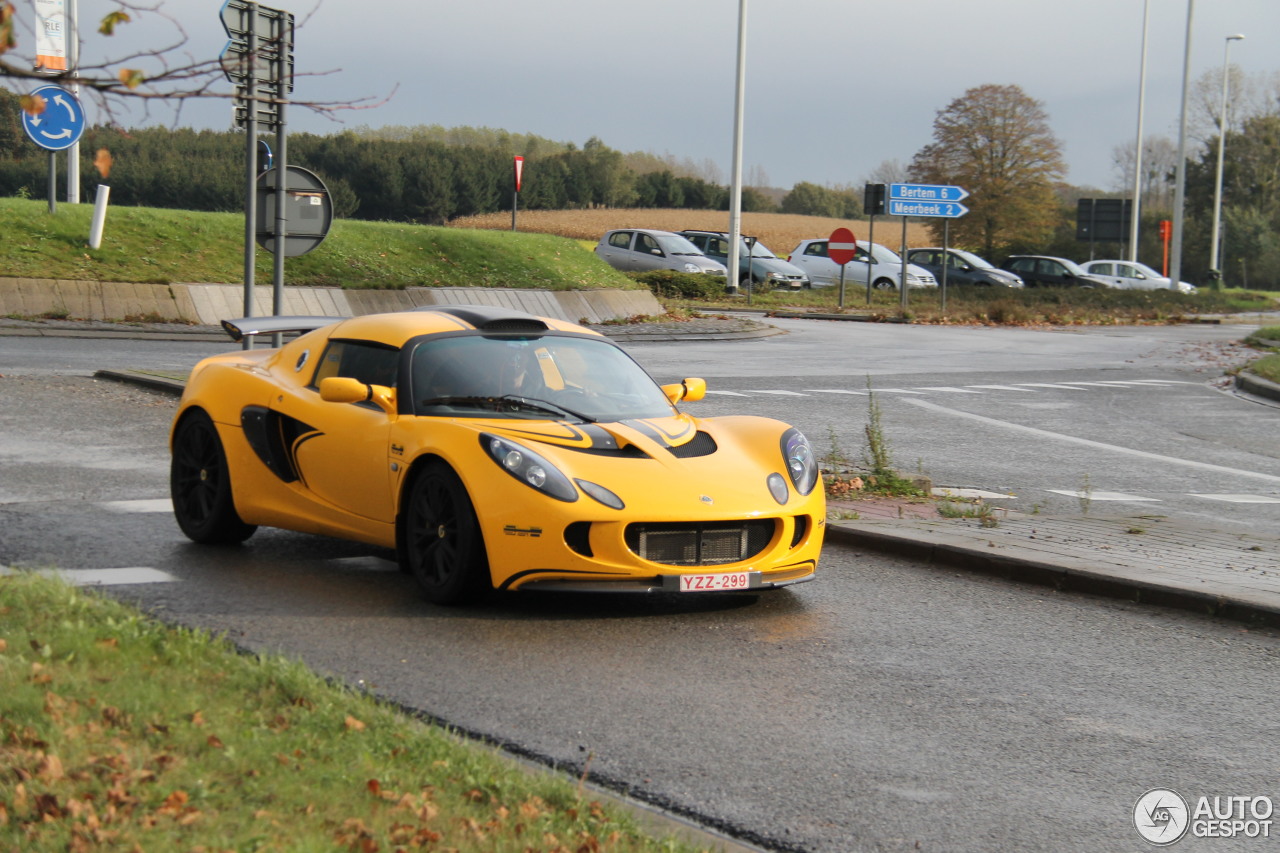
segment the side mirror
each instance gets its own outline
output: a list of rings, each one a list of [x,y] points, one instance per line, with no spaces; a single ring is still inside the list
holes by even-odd
[[[682,402],[696,402],[701,400],[705,397],[706,389],[706,381],[700,378],[686,378],[680,383],[675,383],[661,386],[662,390],[668,399],[673,405]]]
[[[391,387],[365,384],[351,377],[329,377],[320,381],[319,390],[322,401],[334,403],[350,403],[373,402],[390,415],[396,412],[395,392]]]

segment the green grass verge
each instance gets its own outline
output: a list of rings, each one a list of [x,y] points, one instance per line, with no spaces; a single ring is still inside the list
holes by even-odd
[[[358,693],[329,684],[300,664],[275,657],[240,655],[229,644],[198,631],[165,627],[116,602],[36,574],[0,575],[0,816],[0,849],[30,852],[92,849],[287,851],[375,850],[542,851],[678,851],[690,848],[647,836],[629,815],[593,801],[571,781],[522,769],[493,749],[467,742]]]
[[[1191,295],[1164,290],[1157,291],[1032,288],[1013,290],[971,287],[947,288],[945,311],[940,291],[933,289],[909,290],[905,318],[917,323],[1010,325],[1096,325],[1146,323],[1172,323],[1207,314],[1231,314],[1275,310],[1280,307],[1280,294],[1240,290],[1213,291],[1206,289]],[[842,307],[838,287],[799,292],[772,292],[745,294],[730,298],[668,299],[668,304],[691,309],[711,310],[749,305],[766,310],[839,313],[862,316],[875,320],[903,319],[899,293],[874,291],[868,304],[865,285],[846,286]]]
[[[450,228],[336,219],[326,239],[309,254],[285,260],[286,284],[304,286],[334,286],[357,289],[398,289],[415,286],[542,288],[556,290],[609,288],[636,289],[638,285],[602,262],[574,240],[543,234]],[[0,198],[0,276],[170,284],[178,282],[240,282],[244,280],[244,216],[240,213],[211,213],[149,208],[109,207],[100,249],[88,248],[93,205],[60,204],[51,215],[46,201]],[[274,255],[258,249],[255,260],[257,281],[271,282]]]
[[[1248,366],[1248,370],[1261,377],[1273,382],[1280,383],[1280,354],[1272,354],[1264,357],[1252,363]]]

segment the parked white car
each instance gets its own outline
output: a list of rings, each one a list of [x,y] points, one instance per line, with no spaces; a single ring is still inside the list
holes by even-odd
[[[902,271],[902,262],[898,254],[879,244],[859,243],[853,260],[844,267],[844,280],[847,285],[866,285],[869,279],[875,289],[896,290]],[[841,266],[828,257],[828,238],[803,239],[793,250],[787,260],[808,274],[812,287],[826,287],[840,284]],[[906,274],[908,288],[937,287],[936,279],[929,271],[908,262]]]
[[[1171,279],[1160,274],[1146,265],[1130,261],[1105,259],[1086,262],[1081,265],[1089,274],[1107,281],[1110,286],[1119,289],[1170,289]],[[1184,293],[1196,293],[1196,286],[1186,282],[1179,282],[1177,289]]]
[[[617,270],[635,272],[645,272],[653,270],[671,270],[690,273],[706,273],[726,277],[727,271],[724,265],[706,256],[686,238],[672,232],[648,229],[620,229],[607,232],[600,240],[595,249],[595,253]]]

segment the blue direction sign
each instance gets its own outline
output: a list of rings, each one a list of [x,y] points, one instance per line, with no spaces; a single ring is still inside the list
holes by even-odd
[[[888,204],[887,214],[896,216],[919,217],[957,218],[968,213],[968,207],[956,202],[915,201],[891,200]]]
[[[36,89],[32,94],[41,97],[46,103],[45,110],[38,115],[32,115],[22,110],[23,125],[27,134],[38,146],[51,151],[64,150],[77,143],[85,130],[85,117],[83,109],[77,98],[66,90],[54,85],[47,85]]]
[[[889,185],[889,193],[888,200],[895,201],[959,202],[968,197],[969,193],[960,187],[947,185],[935,185],[894,183]]]

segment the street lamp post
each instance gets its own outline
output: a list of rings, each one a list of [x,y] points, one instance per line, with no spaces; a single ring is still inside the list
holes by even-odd
[[[1138,262],[1139,234],[1141,215],[1141,201],[1145,91],[1145,83],[1149,27],[1149,0],[1144,0],[1143,30],[1140,65],[1137,129],[1135,148],[1132,213],[1130,227],[1130,246],[1129,259],[1134,262]]]
[[[1245,39],[1241,33],[1225,37],[1224,57],[1222,73],[1222,94],[1220,120],[1220,132],[1217,157],[1214,200],[1211,235],[1210,260],[1210,271],[1215,289],[1221,287],[1222,279],[1219,252],[1221,209],[1223,185],[1224,156],[1227,128],[1227,116],[1229,69],[1228,61],[1230,46],[1233,41]]]

